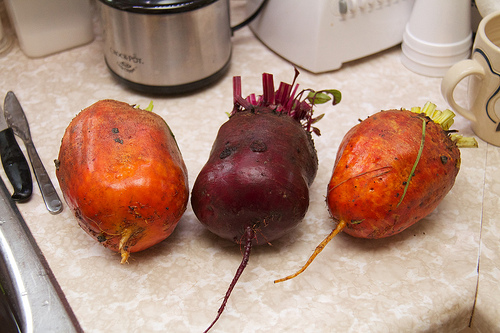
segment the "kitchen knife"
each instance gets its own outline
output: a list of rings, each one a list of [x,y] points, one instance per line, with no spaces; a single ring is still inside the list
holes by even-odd
[[[32,140],[28,122],[24,112],[17,98],[13,92],[9,91],[5,97],[4,106],[5,119],[8,125],[13,129],[14,133],[24,141],[34,172],[37,181],[46,206],[49,212],[53,214],[59,213],[62,209],[62,203],[41,160],[36,150]]]
[[[17,142],[12,129],[8,125],[5,119],[3,111],[0,106],[0,153],[1,159],[5,172],[13,187],[14,191],[12,195],[12,199],[22,202],[28,200],[32,193],[32,181],[31,172],[27,161]]]

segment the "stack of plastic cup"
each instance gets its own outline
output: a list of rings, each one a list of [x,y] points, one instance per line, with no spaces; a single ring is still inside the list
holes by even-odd
[[[406,26],[403,36],[401,61],[407,68],[418,74],[434,77],[442,77],[453,64],[469,57],[472,43],[471,18],[471,0],[416,0],[409,21]]]

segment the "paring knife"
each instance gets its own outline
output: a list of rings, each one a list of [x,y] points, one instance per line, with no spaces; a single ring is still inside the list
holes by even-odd
[[[32,186],[33,188],[31,173],[28,163],[15,138],[13,130],[8,125],[5,119],[3,111],[0,106],[0,153],[1,159],[5,172],[13,187],[14,191],[12,195],[12,199],[20,202],[28,200],[32,193]]]
[[[59,213],[62,209],[62,203],[41,160],[32,141],[29,125],[24,112],[17,98],[13,92],[9,91],[5,97],[4,106],[5,119],[16,135],[20,137],[24,141],[33,170],[46,206],[49,212],[53,214]]]

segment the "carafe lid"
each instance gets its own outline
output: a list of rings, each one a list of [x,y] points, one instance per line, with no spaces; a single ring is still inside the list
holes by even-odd
[[[150,14],[162,14],[179,13],[194,10],[208,5],[219,0],[100,0],[101,3],[120,10],[137,13]]]

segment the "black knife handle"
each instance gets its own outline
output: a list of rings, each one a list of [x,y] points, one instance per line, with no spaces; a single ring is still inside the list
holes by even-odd
[[[11,183],[14,189],[14,193],[12,195],[12,199],[19,201],[25,201],[31,196],[33,187],[31,173],[28,163],[15,138],[13,130],[10,127],[0,132],[0,151],[1,159],[5,172]]]

